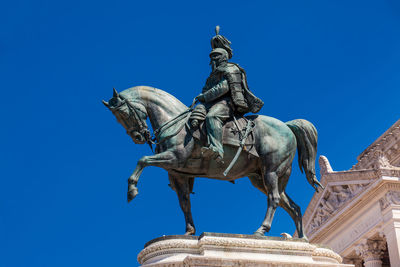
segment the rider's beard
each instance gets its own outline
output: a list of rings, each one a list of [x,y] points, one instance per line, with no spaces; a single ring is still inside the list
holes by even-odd
[[[211,59],[210,64],[212,68],[212,72],[213,71],[216,69],[217,65],[216,61],[212,60]]]

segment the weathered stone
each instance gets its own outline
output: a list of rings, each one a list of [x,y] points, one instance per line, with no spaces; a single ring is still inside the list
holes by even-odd
[[[290,267],[302,266],[349,267],[354,265],[341,264],[342,260],[340,256],[326,247],[310,244],[300,239],[291,239],[287,240],[279,237],[256,237],[252,235],[219,234],[215,233],[204,233],[199,237],[193,237],[189,238],[180,236],[175,236],[158,238],[148,243],[138,256],[138,261],[143,267],[200,266],[213,266],[217,267],[232,266],[268,266],[275,266]]]
[[[344,171],[333,171],[326,157],[321,156],[319,161],[321,168],[321,183],[325,186],[325,190],[314,195],[303,217],[306,233],[312,242],[326,244],[346,259],[346,262],[361,266],[360,260],[366,266],[374,267],[387,266],[400,266],[400,149],[400,119],[380,137],[367,148],[358,158],[358,163],[352,169]]]

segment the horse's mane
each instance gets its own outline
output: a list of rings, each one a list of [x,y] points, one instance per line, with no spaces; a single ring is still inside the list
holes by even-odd
[[[138,100],[136,101],[144,100],[142,99],[150,96],[155,95],[156,95],[158,99],[162,99],[178,108],[182,110],[182,111],[189,108],[185,105],[178,99],[172,95],[163,90],[152,87],[146,86],[135,86],[122,91],[123,92],[119,93],[133,101]]]

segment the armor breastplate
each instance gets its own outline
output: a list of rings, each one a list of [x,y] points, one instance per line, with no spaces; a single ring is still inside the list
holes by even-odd
[[[210,89],[215,86],[222,80],[223,76],[221,72],[217,71],[213,71],[208,78],[207,78],[205,87],[203,88],[202,93],[204,93],[208,91]]]

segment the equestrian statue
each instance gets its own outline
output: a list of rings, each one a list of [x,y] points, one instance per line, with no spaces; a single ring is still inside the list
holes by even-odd
[[[232,56],[231,42],[225,37],[219,34],[219,27],[216,26],[216,35],[211,40],[210,63],[212,70],[201,92],[189,108],[167,92],[149,86],[138,86],[127,89],[119,93],[114,89],[113,96],[108,102],[103,101],[136,144],[144,144],[155,145],[155,155],[141,157],[134,171],[128,180],[128,202],[138,195],[137,183],[145,166],[156,166],[167,170],[171,187],[177,194],[186,222],[186,235],[195,235],[195,228],[191,212],[190,195],[193,189],[195,177],[204,177],[234,182],[237,178],[248,177],[253,185],[268,197],[268,208],[263,222],[254,234],[262,236],[269,231],[277,207],[280,206],[289,213],[295,224],[299,238],[307,240],[303,228],[300,207],[286,194],[285,189],[291,173],[293,160],[297,149],[300,169],[317,192],[319,187],[323,188],[315,174],[315,164],[317,149],[317,132],[313,124],[301,118],[284,123],[274,118],[262,115],[254,115],[244,116],[247,112],[258,113],[264,103],[249,90],[245,71],[237,64],[228,62]],[[147,124],[147,117],[151,123],[153,134]]]

